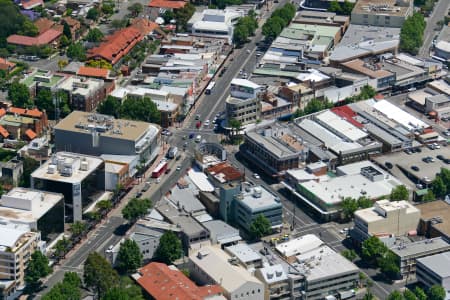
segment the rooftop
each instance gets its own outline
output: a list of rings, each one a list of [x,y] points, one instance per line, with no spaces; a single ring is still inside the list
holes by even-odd
[[[408,12],[412,5],[412,0],[406,0],[402,1],[394,0],[385,0],[381,3],[375,0],[358,0],[355,5],[352,11],[352,15],[355,14],[369,14],[395,16],[406,16]]]
[[[375,203],[373,207],[359,210],[355,211],[355,215],[369,223],[384,219],[387,217],[386,214],[395,211],[401,210],[406,208],[406,214],[414,213],[420,211],[416,207],[412,205],[408,202],[403,200],[399,201],[380,200]]]
[[[18,225],[7,223],[9,224],[0,224],[1,237],[0,238],[0,251],[7,251],[7,248],[11,248],[11,249],[15,248],[15,247],[21,238],[30,231],[29,227],[25,225]]]
[[[261,88],[261,86],[249,80],[245,79],[237,78],[233,78],[230,84],[233,85],[235,85],[247,87],[253,89],[257,89]]]
[[[323,241],[319,239],[316,235],[310,234],[306,234],[306,235],[293,239],[284,243],[279,244],[275,247],[278,252],[283,256],[287,258],[288,257],[296,256],[302,254],[306,253],[323,245]]]
[[[33,86],[36,82],[39,82],[39,85],[45,87],[52,88],[64,78],[64,76],[56,74],[54,74],[48,71],[42,70],[36,70],[36,71],[25,77],[25,78],[21,80],[21,84],[22,83],[29,87]]]
[[[360,59],[355,59],[341,64],[343,65],[343,66],[352,70],[363,74],[368,76],[372,78],[376,78],[377,79],[392,76],[395,74],[380,68],[382,67],[375,64],[369,64]]]
[[[225,161],[226,162],[220,162],[206,169],[207,174],[208,173],[221,183],[226,183],[226,182],[239,180],[243,178],[243,173],[238,169],[233,166],[229,163]]]
[[[107,69],[98,68],[83,66],[78,69],[77,74],[79,76],[93,77],[100,78],[107,78],[109,75],[109,70]]]
[[[324,112],[315,116],[315,118],[335,130],[340,134],[352,141],[357,141],[368,136],[368,134],[351,123],[341,117],[330,110]]]
[[[63,82],[59,86],[59,88],[64,90],[69,91],[73,94],[76,94],[86,96],[91,95],[103,87],[104,81],[100,79],[91,78],[77,77],[73,76],[68,78]]]
[[[257,269],[257,272],[260,272],[265,282],[265,283],[270,284],[286,280],[288,279],[288,277],[282,265],[280,264],[275,264],[277,265],[272,265],[266,266],[262,268]]]
[[[199,191],[187,175],[182,178],[184,184],[177,184],[171,189],[171,193],[169,194],[168,199],[175,205],[183,210],[188,213],[193,213],[203,211],[206,209],[197,197]]]
[[[446,278],[450,277],[450,252],[445,252],[443,253],[437,254],[422,258],[418,259],[417,258],[417,263],[419,263],[423,265],[430,270],[442,278]]]
[[[29,189],[20,187],[16,187],[0,198],[0,219],[15,220],[20,222],[35,221],[39,219],[52,208],[63,198],[62,194],[53,193]]]
[[[38,168],[31,174],[32,177],[46,180],[70,183],[78,183],[82,181],[99,167],[103,162],[103,160],[97,157],[67,152],[58,152]]]
[[[280,207],[281,209],[281,204],[279,198],[270,192],[265,188],[261,186],[257,186],[253,187],[245,187],[241,193],[235,196],[238,201],[248,207],[251,211],[256,212],[270,208]]]
[[[441,220],[432,225],[432,226],[444,234],[442,235],[450,236],[450,205],[444,201],[438,200],[439,201],[434,201],[417,205],[416,207],[421,211],[421,219],[427,221],[432,220],[435,218]]]
[[[234,256],[243,263],[245,264],[260,260],[262,259],[261,255],[260,255],[246,244],[247,243],[242,243],[231,246],[225,248],[225,251]]]
[[[414,257],[414,256],[424,254],[428,252],[435,251],[443,251],[450,250],[450,244],[445,241],[441,236],[436,238],[428,239],[410,243],[392,247],[391,250],[397,255],[401,258]]]
[[[209,233],[210,231],[211,238],[213,241],[213,243],[215,239],[219,244],[230,241],[236,241],[241,240],[241,238],[239,234],[239,230],[235,228],[221,220],[213,220],[206,222],[202,223],[203,226],[208,229]]]
[[[151,124],[146,122],[117,119],[111,116],[104,115],[79,111],[74,111],[58,123],[54,128],[56,130],[76,132],[91,135],[91,130],[94,129],[103,136],[106,136],[119,139],[136,141],[143,137],[147,133],[151,134],[153,137],[157,135],[159,131],[158,125]]]
[[[52,29],[50,29],[35,37],[31,37],[22,35],[18,35],[16,34],[12,35],[7,38],[7,43],[12,44],[24,46],[37,46],[46,45],[50,44],[60,36],[61,36],[63,32]]]

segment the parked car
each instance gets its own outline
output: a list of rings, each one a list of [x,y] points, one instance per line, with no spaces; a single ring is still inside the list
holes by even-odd
[[[410,167],[412,168],[411,169],[417,172],[420,170],[419,167],[418,167],[414,165]]]
[[[255,179],[260,179],[260,175],[256,173],[254,173],[253,176]]]
[[[385,162],[385,166],[389,169],[392,169],[393,167],[392,163],[388,162]]]

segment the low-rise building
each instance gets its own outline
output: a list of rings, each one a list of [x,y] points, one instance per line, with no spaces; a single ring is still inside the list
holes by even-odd
[[[53,238],[64,231],[64,224],[65,220],[64,209],[64,200],[62,194],[41,191],[17,187],[2,196],[0,200],[0,220],[13,224],[20,224],[27,225],[31,230],[40,231],[43,240],[49,240]]]
[[[242,239],[239,233],[239,230],[226,223],[221,220],[210,220],[201,224],[206,228],[207,228],[210,234],[212,245],[220,244],[222,248],[228,246],[235,244],[242,240]]]
[[[98,105],[104,100],[106,96],[106,92],[103,80],[99,79],[91,78],[77,77],[73,76],[68,78],[63,82],[59,85],[59,89],[67,93],[69,102],[73,110],[78,110],[83,111],[90,112],[96,109]]]
[[[10,300],[17,299],[25,286],[25,271],[32,254],[40,246],[40,232],[32,231],[27,225],[7,224],[2,223],[0,226],[1,237],[0,238],[0,257],[3,257],[0,261],[0,295],[3,299]]]
[[[355,225],[352,234],[354,233],[356,238],[361,242],[371,236],[399,236],[417,232],[417,230],[420,218],[420,210],[406,201],[402,200],[403,201],[392,202],[388,200],[381,200],[376,202],[375,202],[373,207],[365,209],[357,210],[354,215],[354,219]]]
[[[255,123],[261,118],[261,100],[259,96],[263,89],[262,87],[248,80],[235,78],[231,81],[230,88],[230,96],[226,100],[226,114],[227,120],[233,119],[240,122],[243,125]]]
[[[62,31],[57,30],[53,29],[49,29],[35,37],[28,36],[15,34],[8,36],[7,41],[8,44],[23,47],[42,46],[47,45],[55,47],[59,44],[59,39],[62,35]]]
[[[40,190],[64,194],[65,210],[66,220],[81,221],[83,211],[92,200],[92,196],[99,191],[104,191],[105,178],[104,167],[104,161],[97,157],[89,156],[76,153],[62,152],[57,152],[47,161],[34,171],[31,175],[31,187]]]
[[[159,150],[159,129],[157,125],[151,124],[146,122],[117,119],[111,116],[90,113],[78,111],[74,111],[62,120],[54,127],[55,137],[55,146],[57,151],[64,151],[68,150],[79,153],[91,155],[113,154],[114,155],[131,155],[139,157],[139,161],[144,161],[146,165],[151,162],[156,156]]]
[[[382,3],[371,0],[364,0],[360,1],[357,1],[351,13],[351,24],[376,26],[395,27],[400,28],[405,20],[410,16],[412,16],[414,9],[412,0],[389,0]]]
[[[257,269],[263,267],[263,261],[261,255],[250,247],[245,243],[241,243],[226,247],[224,249],[228,254],[239,262],[242,266],[248,270]]]
[[[394,85],[396,80],[396,74],[381,68],[381,65],[373,64],[364,61],[360,59],[356,59],[346,62],[340,64],[343,68],[347,70],[365,75],[373,79],[377,79],[377,89],[379,90],[383,89],[388,88]]]
[[[271,265],[260,268],[255,271],[255,277],[265,284],[265,291],[264,300],[277,299],[294,299],[292,294],[293,292],[291,288],[291,281],[281,265],[277,264],[278,265]]]
[[[411,279],[415,277],[416,273],[416,263],[418,259],[432,255],[441,253],[446,252],[450,250],[450,244],[440,237],[436,238],[428,239],[410,243],[401,243],[392,247],[391,250],[397,257],[399,265],[400,272],[399,276],[404,279],[407,278]]]
[[[190,273],[195,280],[203,284],[218,284],[223,288],[225,297],[230,300],[234,299],[259,300],[264,298],[264,286],[259,280],[254,277],[245,269],[232,261],[229,260],[232,258],[219,248],[212,246],[203,247],[189,256]]]
[[[417,258],[416,271],[416,277],[418,282],[422,284],[428,288],[431,288],[434,284],[443,287],[446,292],[445,300],[450,299],[450,252],[445,252],[443,253],[437,254],[418,259]]]
[[[203,300],[212,299],[225,299],[222,295],[222,288],[218,285],[214,285],[198,286],[179,270],[174,266],[168,266],[161,263],[153,262],[141,268],[138,271],[133,277],[136,281],[152,299],[158,300],[181,299]]]
[[[447,202],[440,200],[420,204],[416,206],[421,212],[421,217],[418,229],[418,233],[425,236],[429,238],[440,237],[444,238],[446,241],[450,242],[450,206]]]
[[[30,92],[31,96],[36,96],[41,89],[49,89],[53,92],[57,90],[58,85],[62,83],[66,78],[66,77],[60,74],[55,74],[49,71],[36,69],[31,73],[27,75],[19,81],[28,87]]]

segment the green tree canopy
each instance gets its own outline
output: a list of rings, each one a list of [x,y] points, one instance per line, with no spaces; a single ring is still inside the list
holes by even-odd
[[[418,286],[416,286],[414,290],[415,291],[413,291],[416,296],[418,300],[427,300],[427,296],[423,289]]]
[[[109,290],[119,284],[119,276],[106,259],[102,256],[96,252],[91,252],[88,256],[84,264],[84,282],[86,286],[94,291],[96,295],[100,298]]]
[[[399,185],[392,189],[390,196],[390,200],[393,201],[395,201],[408,200],[409,196],[409,193],[405,185]]]
[[[378,265],[380,268],[381,272],[387,276],[392,279],[396,279],[400,271],[397,257],[391,250],[387,250],[383,255],[378,258]]]
[[[192,3],[188,2],[183,8],[177,9],[175,11],[175,18],[177,26],[177,31],[182,32],[186,30],[187,28],[187,23],[194,13],[196,8],[195,7]]]
[[[123,103],[120,110],[120,117],[124,119],[136,120],[159,124],[161,117],[156,105],[149,97],[137,98],[132,97],[128,97]]]
[[[85,233],[87,229],[87,226],[85,222],[81,221],[76,221],[70,225],[70,232],[72,233],[73,237],[78,237]]]
[[[120,249],[117,258],[117,263],[118,268],[121,272],[130,274],[136,271],[140,267],[141,267],[143,256],[141,252],[137,243],[133,240],[127,239],[120,245]]]
[[[351,220],[349,219],[353,218],[354,213],[358,208],[358,201],[350,197],[347,197],[343,199],[340,205],[344,219],[347,220]]]
[[[86,18],[89,19],[96,21],[99,17],[100,16],[100,12],[97,8],[93,7],[94,8],[90,8],[87,13]]]
[[[67,56],[72,59],[75,60],[82,61],[86,60],[86,51],[83,45],[79,42],[69,45],[67,51]]]
[[[403,300],[403,296],[401,292],[397,291],[394,291],[388,295],[387,300]]]
[[[8,95],[8,99],[12,102],[13,106],[23,108],[29,107],[33,105],[33,103],[31,99],[29,90],[27,86],[17,81],[15,81],[9,86]]]
[[[351,249],[350,250],[346,249],[342,251],[341,254],[343,256],[347,259],[353,262],[357,257],[357,252],[356,254],[355,250]],[[359,274],[363,274],[365,273],[361,273]]]
[[[86,39],[90,42],[100,42],[103,38],[104,36],[102,32],[97,28],[94,28],[90,29],[86,37]]]
[[[141,3],[136,3],[138,2],[131,4],[127,9],[129,10],[133,17],[137,17],[143,10],[143,7]]]
[[[253,221],[250,226],[250,233],[253,238],[258,239],[271,233],[272,231],[271,224],[269,220],[262,214],[259,214]]]
[[[64,274],[64,278],[62,282],[55,285],[47,294],[42,297],[43,300],[81,300],[81,280],[77,273],[73,272],[68,272]]]
[[[403,293],[403,296],[405,300],[417,300],[417,298],[415,294],[410,290],[409,289],[405,289]]]
[[[161,237],[157,248],[154,256],[155,260],[162,262],[168,265],[172,264],[175,260],[182,257],[183,253],[182,245],[181,241],[175,233],[171,231],[166,231]]]
[[[119,286],[116,286],[108,290],[105,294],[100,300],[144,300],[141,288],[136,285],[129,277],[121,277],[120,280]]]
[[[102,114],[111,115],[117,118],[119,116],[121,104],[119,99],[108,95],[108,97],[102,102],[98,105],[97,110],[98,112]]]
[[[234,43],[238,46],[240,46],[246,43],[248,39],[249,33],[248,28],[244,26],[236,26],[233,32],[233,43]]]
[[[123,209],[122,212],[124,218],[130,222],[134,222],[141,217],[142,217],[146,214],[147,214],[149,208],[151,208],[152,204],[150,200],[146,198],[142,199],[134,198],[132,198]]]
[[[361,255],[362,259],[368,262],[373,264],[377,262],[377,259],[386,253],[388,249],[387,248],[384,244],[385,243],[381,242],[379,238],[375,236],[371,236],[362,243],[361,251]]]
[[[52,270],[49,265],[49,260],[41,251],[37,250],[31,255],[31,258],[25,271],[25,281],[27,285],[27,289],[31,291],[35,291],[39,287],[41,283],[40,279],[50,274]]]
[[[368,290],[364,295],[362,299],[365,300],[374,300],[375,298],[373,294],[372,294],[370,290]]]
[[[21,14],[18,6],[13,3],[15,2],[8,0],[0,0],[0,18],[1,22],[0,31],[0,47],[3,48],[7,46],[6,39],[9,36],[13,34],[22,34],[32,36],[36,36],[38,33],[36,26],[23,15]]]
[[[413,15],[406,19],[402,26],[400,34],[400,50],[408,52],[414,55],[418,53],[419,48],[422,46],[423,40],[423,34],[425,29],[426,23],[423,15],[417,12],[416,11]]]
[[[444,288],[440,285],[432,285],[428,291],[428,299],[431,300],[444,300],[446,295],[446,292]]]
[[[63,34],[70,42],[72,39],[72,33],[70,29],[70,27],[66,21],[63,21]]]
[[[330,3],[330,5],[328,9],[328,11],[337,13],[341,13],[342,11],[342,9],[338,1],[336,0],[332,0]]]

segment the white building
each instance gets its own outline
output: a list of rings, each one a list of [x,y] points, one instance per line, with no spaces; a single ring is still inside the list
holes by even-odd
[[[450,299],[450,252],[441,253],[418,259],[417,258],[416,272],[416,276],[419,282],[429,288],[434,285],[438,285],[443,287],[446,291],[446,295],[445,299],[448,300]]]
[[[261,118],[261,114],[262,106],[259,94],[263,91],[262,87],[248,80],[236,78],[231,81],[230,88],[230,96],[226,100],[226,114],[228,120],[233,119],[237,120],[243,125],[255,123]]]
[[[216,38],[226,39],[230,43],[232,43],[233,32],[233,28],[239,18],[244,16],[244,12],[231,9],[220,10],[218,9],[206,9],[201,12],[195,12],[187,24],[187,28],[193,35],[198,36],[202,36]]]
[[[373,207],[356,211],[354,215],[355,225],[353,231],[361,241],[373,235],[378,236],[392,235],[396,236],[405,235],[411,232],[415,232],[419,223],[420,217],[420,210],[406,201],[392,202],[388,200],[380,200],[375,203]]]
[[[325,243],[316,236],[312,234],[308,234],[303,236],[302,236],[277,245],[275,248],[278,253],[283,257],[291,261],[297,256],[308,252],[319,247]]]
[[[189,256],[190,264],[190,275],[202,284],[219,284],[224,290],[224,296],[230,300],[238,299],[247,300],[260,300],[264,298],[264,285],[257,279],[250,274],[247,270],[230,260],[232,258],[222,250],[213,246],[206,246],[194,252]]]

